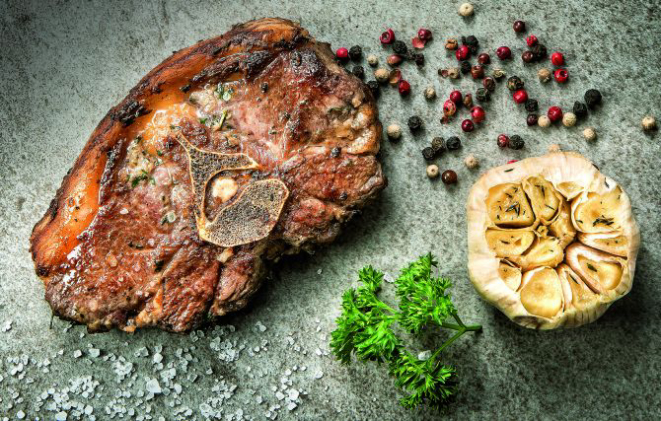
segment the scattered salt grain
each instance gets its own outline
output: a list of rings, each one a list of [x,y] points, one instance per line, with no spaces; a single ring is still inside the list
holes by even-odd
[[[80,358],[83,354],[81,350],[75,350],[73,353],[73,357],[76,358]]]
[[[428,360],[431,357],[432,353],[430,350],[425,350],[427,351],[420,352],[418,355],[418,359],[424,361]]]

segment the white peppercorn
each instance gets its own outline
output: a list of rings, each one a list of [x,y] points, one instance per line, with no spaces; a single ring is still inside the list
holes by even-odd
[[[379,83],[384,83],[388,82],[390,74],[390,73],[387,69],[383,68],[379,68],[374,72],[375,78]]]
[[[649,115],[646,115],[642,120],[642,126],[643,130],[648,131],[653,131],[653,130],[657,129],[657,124],[656,120],[653,116]]]
[[[436,92],[433,86],[430,86],[426,88],[424,92],[424,95],[427,100],[434,100],[432,99],[436,98]]]
[[[596,140],[597,136],[596,130],[592,127],[587,127],[589,128],[584,129],[583,134],[584,138],[588,141],[592,141]]]
[[[368,56],[367,59],[368,64],[372,67],[376,67],[377,66],[379,61],[377,56],[373,54],[372,54]]]
[[[465,157],[464,162],[467,168],[472,169],[478,166],[478,161],[475,157],[474,155],[469,155]]]
[[[562,122],[565,127],[571,127],[575,125],[577,120],[577,118],[575,114],[571,112],[567,112],[563,114]]]
[[[428,178],[433,179],[437,178],[439,175],[439,168],[436,164],[432,164],[427,166],[426,171]]]
[[[538,123],[539,127],[546,128],[550,127],[551,123],[550,119],[545,115],[541,115],[538,119]]]
[[[401,136],[402,131],[401,130],[400,126],[396,124],[392,124],[387,127],[387,135],[389,139],[394,140],[398,140]]]
[[[545,68],[541,68],[538,72],[538,77],[540,81],[540,82],[544,83],[549,82],[552,78],[552,73],[549,69]]]
[[[462,4],[461,4],[458,11],[461,16],[466,17],[473,15],[474,11],[474,6],[470,3],[464,3]]]

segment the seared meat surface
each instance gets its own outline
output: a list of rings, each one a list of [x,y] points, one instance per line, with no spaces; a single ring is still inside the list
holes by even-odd
[[[387,184],[377,160],[381,131],[375,100],[364,84],[337,65],[328,44],[318,43],[299,25],[282,19],[262,19],[234,27],[226,34],[179,51],[155,68],[101,121],[62,184],[44,217],[36,224],[31,237],[31,248],[36,270],[45,283],[47,301],[58,316],[86,324],[92,331],[117,327],[131,332],[137,327],[154,326],[173,331],[190,330],[208,317],[240,309],[259,287],[269,261],[334,240],[343,224]]]

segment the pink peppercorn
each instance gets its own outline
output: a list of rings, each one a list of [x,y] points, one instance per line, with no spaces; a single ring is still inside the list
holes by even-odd
[[[341,47],[343,48],[339,48],[336,52],[336,57],[341,61],[347,61],[349,58],[349,52],[347,48]]]
[[[513,100],[514,98],[515,103],[520,104],[525,103],[528,99],[528,95],[525,89],[520,89],[516,91],[515,91],[513,95]]]
[[[497,143],[498,147],[503,148],[507,148],[509,145],[509,138],[508,136],[504,134],[500,134],[497,139]]]
[[[474,106],[471,110],[471,116],[474,123],[480,123],[485,120],[486,115],[485,111],[482,107],[478,106]]]
[[[526,42],[528,46],[528,47],[532,47],[538,43],[538,40],[536,36],[534,35],[530,35],[526,38]]]
[[[556,69],[554,72],[554,76],[555,80],[559,83],[564,83],[568,80],[569,76],[568,71],[565,69]]]
[[[562,119],[563,114],[561,108],[556,106],[553,106],[548,109],[547,115],[551,122],[556,122]]]
[[[400,95],[405,96],[409,94],[411,89],[410,83],[405,80],[401,80],[398,85],[398,90],[400,94]]]
[[[461,105],[462,103],[462,95],[460,91],[456,90],[455,90],[450,93],[450,100],[457,105]]]
[[[504,60],[511,58],[511,50],[509,47],[505,46],[500,46],[496,51],[496,55],[497,55],[499,59]]]
[[[481,53],[478,57],[478,63],[485,65],[490,63],[490,58],[489,54],[485,53]]]
[[[561,66],[565,63],[563,54],[559,52],[554,52],[551,56],[551,61],[554,66]]]
[[[392,44],[395,40],[395,35],[393,30],[389,28],[384,32],[381,34],[380,38],[380,42],[385,45],[390,44]]]
[[[460,61],[467,60],[470,56],[470,50],[468,46],[466,45],[462,45],[456,50],[455,54],[456,58]]]
[[[424,28],[420,28],[418,31],[418,38],[422,40],[423,41],[427,41],[432,39],[432,32],[428,29]]]
[[[474,125],[473,121],[469,120],[470,119],[466,119],[462,121],[461,126],[461,127],[464,132],[472,132],[474,129]]]

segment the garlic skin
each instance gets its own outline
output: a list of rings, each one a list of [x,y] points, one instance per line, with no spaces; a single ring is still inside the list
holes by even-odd
[[[549,329],[580,326],[598,319],[613,302],[627,294],[632,286],[640,237],[639,230],[632,214],[630,200],[622,187],[601,173],[589,160],[576,152],[553,152],[546,155],[527,159],[489,170],[472,186],[467,203],[469,273],[471,281],[480,295],[519,325],[536,329]],[[512,212],[503,212],[514,204],[520,204]],[[523,209],[535,213],[523,215]]]

